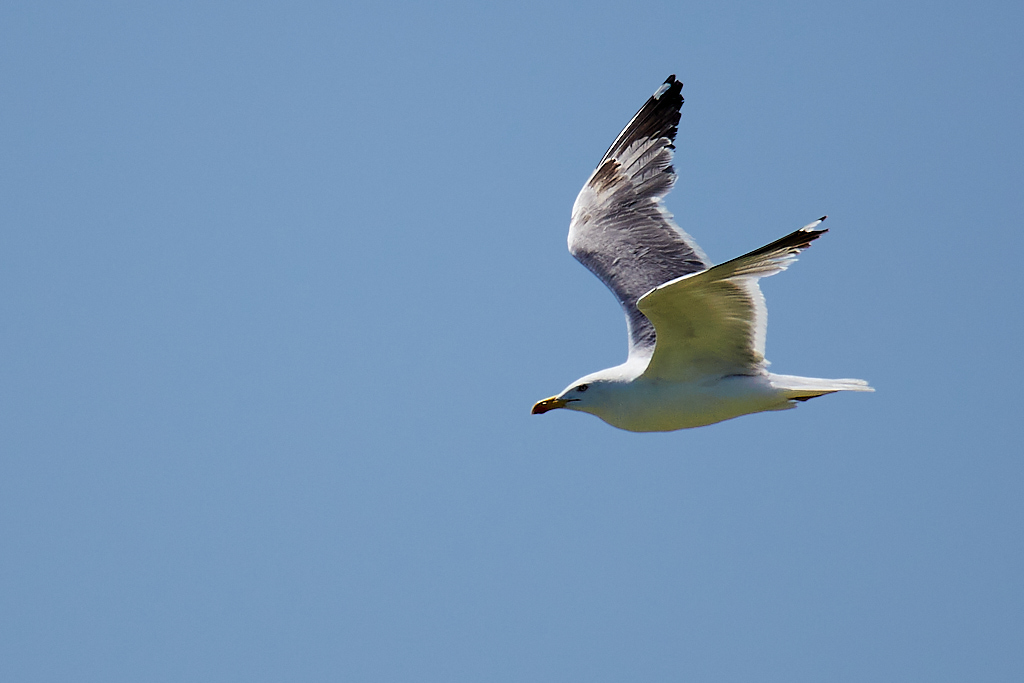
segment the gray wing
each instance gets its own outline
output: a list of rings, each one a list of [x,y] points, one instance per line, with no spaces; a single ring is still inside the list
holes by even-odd
[[[630,354],[652,352],[655,341],[655,328],[637,307],[637,299],[657,286],[684,275],[707,269],[711,263],[693,240],[675,224],[670,213],[663,206],[662,199],[672,188],[677,176],[671,164],[682,102],[681,84],[673,75],[655,92],[614,141],[579,194],[574,205],[568,240],[570,253],[611,289],[626,314]]]

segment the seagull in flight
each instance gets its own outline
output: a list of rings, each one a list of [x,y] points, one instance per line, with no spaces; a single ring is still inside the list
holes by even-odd
[[[839,391],[874,391],[860,379],[824,379],[772,374],[764,357],[767,312],[758,280],[785,270],[800,252],[828,230],[819,228],[824,217],[761,248],[714,267],[695,241],[677,226],[662,202],[677,178],[671,162],[683,98],[682,84],[672,75],[654,93],[613,142],[575,200],[568,236],[568,251],[611,290],[625,312],[629,345],[628,358],[623,364],[581,377],[555,396],[537,402],[531,410],[534,415],[561,408],[590,413],[616,427],[635,432],[668,431],[708,425],[747,414],[793,408],[800,402]]]

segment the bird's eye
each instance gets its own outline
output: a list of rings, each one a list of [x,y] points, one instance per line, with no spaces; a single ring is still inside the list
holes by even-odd
[[[577,387],[576,388],[577,391],[581,393],[587,391],[588,387],[588,385],[586,384],[582,384]]]

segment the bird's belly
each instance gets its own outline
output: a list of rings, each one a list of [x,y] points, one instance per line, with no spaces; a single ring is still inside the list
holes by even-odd
[[[613,426],[635,432],[670,431],[709,425],[750,413],[791,408],[791,404],[761,376],[731,376],[698,383],[645,382],[611,410],[598,416]]]

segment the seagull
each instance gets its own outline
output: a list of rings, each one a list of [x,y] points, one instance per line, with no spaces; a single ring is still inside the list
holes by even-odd
[[[628,358],[623,364],[581,377],[558,394],[535,403],[532,415],[561,408],[593,414],[614,427],[636,432],[669,431],[704,426],[752,413],[789,409],[808,399],[840,391],[874,391],[860,379],[820,379],[769,373],[764,353],[767,322],[766,305],[757,280],[785,270],[800,252],[828,230],[819,228],[825,217],[751,252],[714,267],[692,238],[677,226],[662,202],[676,180],[672,158],[682,102],[682,84],[672,75],[658,88],[612,143],[574,202],[568,237],[569,252],[613,291],[625,314],[628,334]]]

